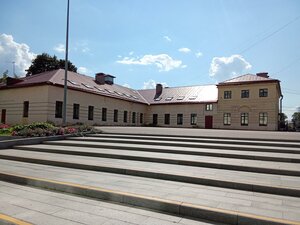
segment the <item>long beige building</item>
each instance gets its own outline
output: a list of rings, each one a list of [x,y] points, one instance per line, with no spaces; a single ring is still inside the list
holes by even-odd
[[[68,72],[67,123],[72,124],[81,123],[93,125],[106,125],[139,126],[146,125],[170,127],[185,127],[256,130],[277,130],[282,97],[279,80],[269,78],[267,73],[247,74],[222,82],[216,85],[211,85],[180,87],[164,87],[158,83],[156,89],[140,90],[134,90],[114,83],[114,76],[102,73],[95,74],[95,78],[72,72]],[[50,121],[58,124],[62,124],[64,70],[60,69],[22,78],[8,78],[5,83],[0,84],[0,103],[1,123],[14,124],[24,124],[33,122]]]

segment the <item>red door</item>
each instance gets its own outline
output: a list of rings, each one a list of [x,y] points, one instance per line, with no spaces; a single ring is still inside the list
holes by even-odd
[[[2,109],[1,116],[1,123],[5,124],[6,122],[6,109]]]
[[[212,129],[213,127],[213,116],[205,116],[205,128],[208,129]]]

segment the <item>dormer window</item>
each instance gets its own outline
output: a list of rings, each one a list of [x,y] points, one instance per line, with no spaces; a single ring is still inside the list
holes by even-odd
[[[92,89],[93,89],[93,87],[87,84],[83,83],[81,84],[87,88]]]
[[[191,96],[190,95],[189,100],[194,100],[198,97],[196,96]]]
[[[172,97],[168,97],[164,100],[166,101],[170,101],[174,98]]]

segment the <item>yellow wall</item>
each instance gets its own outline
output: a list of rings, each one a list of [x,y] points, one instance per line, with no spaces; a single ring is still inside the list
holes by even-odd
[[[205,108],[206,103],[201,103],[203,104],[179,104],[151,105],[148,109],[148,111],[146,121],[149,125],[153,123],[153,114],[158,114],[158,126],[179,127],[195,127],[204,128],[205,126],[205,117],[206,115],[210,115],[215,116],[217,113],[217,104],[213,102],[213,111],[206,111]],[[191,115],[193,113],[197,114],[197,124],[195,125],[190,125]],[[177,114],[183,114],[183,124],[181,125],[177,125]],[[170,114],[170,125],[166,125],[164,124],[165,114]]]
[[[278,124],[279,98],[279,83],[262,83],[248,85],[218,86],[218,102],[213,104],[213,111],[205,111],[206,103],[192,104],[171,104],[153,105],[149,106],[145,104],[135,103],[127,101],[68,89],[67,108],[67,124],[83,123],[93,125],[132,125],[137,126],[142,125],[140,122],[140,114],[143,113],[144,123],[149,125],[153,123],[153,114],[158,114],[158,126],[177,127],[194,127],[205,128],[205,116],[209,115],[213,116],[213,128],[226,129],[277,130]],[[9,124],[23,124],[35,122],[51,121],[57,124],[62,124],[62,118],[55,118],[55,105],[56,101],[63,101],[63,88],[49,85],[18,88],[0,90],[0,114],[2,109],[6,109],[7,116],[6,121]],[[264,112],[268,113],[268,122],[267,126],[259,126],[259,112]],[[243,111],[249,113],[249,126],[241,126],[241,120],[240,116]],[[73,119],[73,103],[80,104],[80,108],[79,119]],[[23,101],[29,101],[29,118],[23,118]],[[223,125],[223,113],[231,113],[231,125]],[[94,106],[94,120],[88,120],[88,106]],[[259,88],[268,88],[268,97],[259,97]],[[241,98],[241,90],[250,90],[250,97],[245,99]],[[224,90],[232,90],[232,99],[224,99]],[[191,113],[197,114],[197,125],[191,125]],[[183,114],[183,125],[177,125],[177,114]],[[102,108],[107,108],[107,121],[102,121]],[[113,122],[113,110],[118,109],[118,122]],[[170,125],[165,125],[164,120],[166,114],[170,114]],[[123,122],[124,110],[128,111],[128,123]],[[132,112],[136,112],[136,123],[132,124]]]
[[[8,124],[24,124],[31,123],[37,121],[47,121],[48,93],[48,86],[44,85],[42,86],[28,87],[20,88],[6,89],[0,91],[0,114],[2,109],[6,109],[6,120]],[[29,113],[28,118],[23,118],[23,101],[29,101]]]
[[[68,90],[67,99],[67,123],[73,124],[79,122],[87,124],[108,125],[140,125],[139,121],[140,113],[145,114],[147,105],[136,103],[131,102],[113,98],[105,97],[99,95],[93,94],[72,90]],[[48,115],[48,120],[58,124],[62,122],[62,118],[55,118],[55,105],[56,101],[63,101],[63,88],[53,86],[49,86],[49,95],[48,100],[49,104]],[[80,105],[79,119],[73,119],[73,103]],[[88,106],[94,106],[94,120],[88,120]],[[107,108],[107,121],[102,121],[102,108]],[[137,112],[137,117],[135,124],[131,124],[132,112]],[[113,114],[115,109],[118,110],[118,122],[113,122]],[[128,122],[124,124],[123,119],[124,111],[128,111]]]
[[[260,82],[262,83],[256,83],[249,85],[242,85],[218,86],[218,114],[215,121],[215,128],[234,129],[269,130],[277,130],[278,124],[279,102],[279,97],[278,84],[274,82],[272,83]],[[267,126],[259,126],[259,112],[266,112],[268,115],[268,122]],[[241,112],[249,113],[249,126],[241,126]],[[223,125],[223,113],[231,113],[231,125]],[[259,97],[259,90],[259,89],[268,88],[268,97]],[[249,90],[250,94],[249,98],[241,98],[241,90]],[[232,90],[232,99],[224,99],[224,91],[229,91]]]

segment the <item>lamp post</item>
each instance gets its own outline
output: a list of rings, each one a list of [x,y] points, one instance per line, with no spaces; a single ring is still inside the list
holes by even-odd
[[[66,35],[66,41],[65,58],[65,68],[64,85],[64,92],[63,109],[63,123],[64,127],[66,124],[67,118],[67,82],[68,64],[68,45],[69,27],[69,0],[67,2],[67,18]]]

